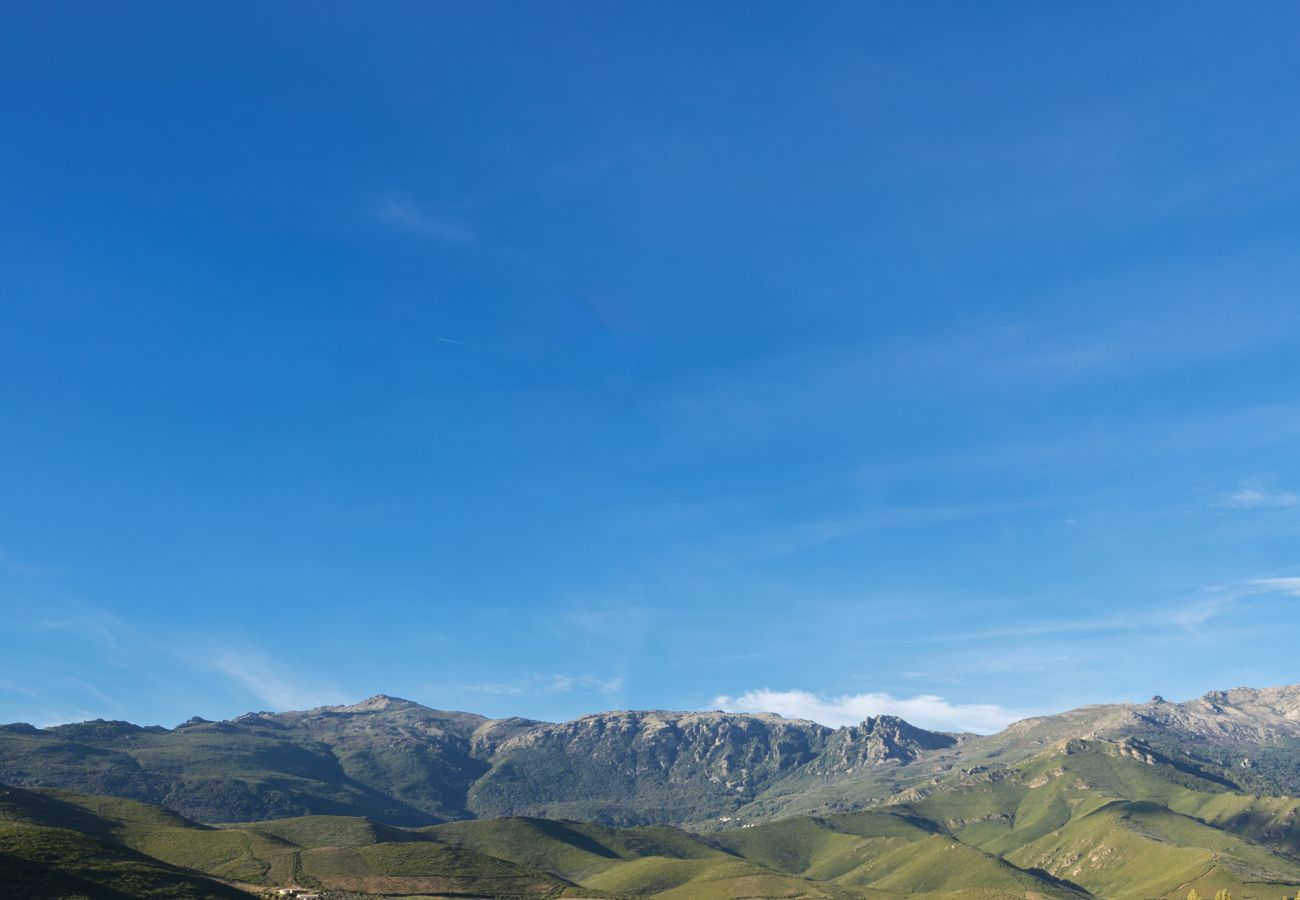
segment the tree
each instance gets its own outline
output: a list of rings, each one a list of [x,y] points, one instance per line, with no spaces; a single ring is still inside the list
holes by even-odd
[[[1197,890],[1192,888],[1187,896],[1187,900],[1202,900],[1201,896]]]

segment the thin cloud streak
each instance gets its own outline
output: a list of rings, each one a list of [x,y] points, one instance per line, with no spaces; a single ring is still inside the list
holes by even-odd
[[[828,518],[802,523],[773,531],[758,541],[759,548],[755,555],[761,558],[779,558],[797,554],[830,543],[874,531],[891,531],[905,529],[916,529],[962,521],[986,518],[1024,508],[1003,504],[986,505],[892,508],[873,510],[856,515]]]
[[[57,615],[33,622],[31,626],[39,630],[60,631],[77,636],[101,648],[116,665],[124,665],[128,657],[125,647],[125,638],[128,628],[117,616],[92,604],[75,602],[58,611]]]
[[[96,699],[113,707],[120,709],[126,709],[125,705],[113,697],[108,694],[96,685],[82,679],[69,677],[68,681]]]
[[[325,705],[335,705],[347,702],[345,697],[335,688],[288,673],[280,666],[276,664],[262,651],[250,647],[216,652],[212,657],[210,667],[262,701],[268,704],[271,710],[277,711],[314,708]]]
[[[1291,508],[1300,505],[1300,494],[1289,491],[1271,489],[1269,480],[1261,478],[1252,478],[1241,480],[1237,489],[1221,498],[1218,505],[1225,508],[1237,509],[1280,508]]]
[[[5,548],[0,547],[0,568],[15,575],[36,577],[59,573],[65,571],[66,567],[18,559]]]
[[[1043,637],[1052,635],[1144,631],[1173,628],[1191,631],[1198,628],[1236,603],[1251,597],[1273,594],[1291,594],[1300,596],[1300,577],[1278,577],[1249,579],[1233,584],[1212,586],[1204,589],[1204,595],[1179,605],[1158,608],[1145,613],[1027,624],[1022,626],[953,632],[919,637],[900,637],[868,642],[874,644],[911,644],[922,645],[996,640],[1003,638]]]
[[[1300,596],[1300,577],[1279,577],[1275,578],[1264,578],[1251,580],[1248,584],[1258,587],[1261,591],[1278,593],[1296,596]]]
[[[424,210],[409,200],[393,197],[382,201],[374,212],[374,219],[399,231],[440,243],[459,243],[469,240],[469,232],[461,225],[444,220]]]
[[[507,696],[537,696],[579,692],[592,693],[608,696],[621,690],[624,684],[622,677],[602,678],[590,675],[579,675],[554,674],[543,676],[534,676],[514,681],[474,684],[465,686],[465,690],[473,692]]]

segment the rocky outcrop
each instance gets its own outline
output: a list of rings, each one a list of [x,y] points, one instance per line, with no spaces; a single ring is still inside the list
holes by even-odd
[[[788,773],[813,761],[824,749],[832,729],[810,722],[770,715],[622,711],[585,716],[569,722],[526,729],[500,744],[494,756],[492,769],[471,789],[470,805],[479,815],[523,814],[596,819],[624,824],[709,818],[734,810]]]
[[[825,749],[809,769],[828,775],[849,775],[867,768],[889,763],[908,764],[927,752],[955,746],[961,740],[953,735],[921,729],[895,716],[884,715],[866,719],[859,725],[840,729],[829,735]]]

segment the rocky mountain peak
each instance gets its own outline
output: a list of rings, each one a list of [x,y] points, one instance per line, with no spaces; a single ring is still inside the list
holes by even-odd
[[[411,701],[380,693],[354,704],[329,707],[333,711],[345,713],[360,713],[382,711],[397,708],[421,707],[421,705]]]

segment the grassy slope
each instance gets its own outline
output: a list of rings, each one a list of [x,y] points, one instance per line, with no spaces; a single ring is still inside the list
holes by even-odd
[[[823,880],[829,880],[839,876],[860,864],[863,838],[857,835],[843,833],[833,829],[825,819],[795,818],[713,836],[713,843],[739,856],[781,872]],[[884,822],[897,821],[892,816],[871,817]],[[906,842],[912,835],[894,837]]]
[[[584,883],[589,879],[631,861],[649,857],[668,859],[727,859],[727,854],[704,843],[694,836],[668,826],[648,826],[623,829],[591,824],[528,818],[511,818],[450,823],[421,830],[433,839],[452,846],[468,848],[527,866],[546,870],[572,881]]]
[[[467,849],[438,844],[425,835],[346,817],[310,817],[258,823],[250,827],[217,828],[196,824],[174,813],[133,801],[56,792],[0,788],[0,844],[6,897],[13,896],[162,897],[242,897],[247,895],[193,874],[199,872],[229,880],[266,885],[298,884],[370,891],[432,892],[484,896],[529,896],[555,894],[573,887],[560,877]],[[63,873],[51,883],[50,872]],[[58,887],[37,889],[44,882]]]
[[[1218,830],[1154,804],[1117,801],[1071,822],[1064,828],[1028,844],[1008,855],[1011,860],[1023,866],[1041,868],[1058,877],[1080,885],[1095,894],[1108,897],[1153,897],[1185,895],[1190,884],[1229,889],[1238,897],[1279,897],[1284,893],[1294,894],[1300,882],[1300,864],[1244,842]]]
[[[421,840],[420,835],[405,829],[377,823],[363,817],[327,816],[307,816],[231,825],[226,828],[283,841],[301,848],[336,847],[355,847],[377,843]]]
[[[803,818],[787,820],[718,837],[714,840],[748,859],[761,862],[780,871],[846,886],[866,887],[881,891],[935,893],[972,890],[1023,896],[1026,890],[1048,895],[1068,893],[1056,885],[978,849],[962,844],[928,823],[914,821],[896,812],[878,811],[817,819]]]
[[[965,843],[1004,857],[1022,869],[1037,870],[1105,897],[1151,897],[1185,895],[1189,886],[1233,889],[1235,896],[1280,896],[1288,889],[1294,894],[1300,875],[1300,862],[1286,855],[1296,847],[1295,800],[1253,798],[1228,791],[1220,784],[1166,762],[1135,759],[1109,744],[1072,742],[1017,764],[1003,778],[978,775],[901,808],[946,829]]]
[[[36,900],[42,898],[113,900],[120,898],[186,898],[190,900],[247,900],[248,895],[206,878],[185,872],[120,845],[72,829],[10,822],[0,822],[0,882],[5,897],[15,900]]]
[[[188,849],[235,837],[194,823],[170,811],[136,801],[71,794],[59,791],[30,791],[0,786],[0,829],[5,834],[0,846],[6,892],[15,891],[15,896],[45,896],[242,897],[246,895],[182,870],[194,870],[229,878],[207,859],[194,866],[190,860],[164,861],[163,855],[144,845],[150,837],[177,834],[185,836],[178,843]]]
[[[496,897],[521,897],[554,895],[574,886],[553,874],[535,870],[470,850],[451,847],[428,841],[414,841],[354,847],[326,847],[303,850],[299,855],[301,865],[297,879],[302,884],[339,889],[367,891],[378,893],[428,893]]]
[[[599,891],[665,897],[728,898],[740,896],[799,897],[835,897],[849,894],[834,887],[775,872],[744,860],[724,856],[716,859],[672,859],[660,857],[649,857],[625,863],[589,880],[586,885]]]
[[[702,896],[715,896],[726,891],[758,891],[775,896],[801,892],[813,896],[861,895],[873,888],[895,892],[960,890],[965,887],[1022,896],[1026,890],[1061,894],[1052,884],[978,850],[964,846],[926,826],[889,812],[870,812],[823,819],[798,818],[706,837],[694,836],[666,827],[627,829],[534,819],[506,819],[453,823],[422,830],[437,839],[550,871],[596,890],[639,895],[697,891]]]

